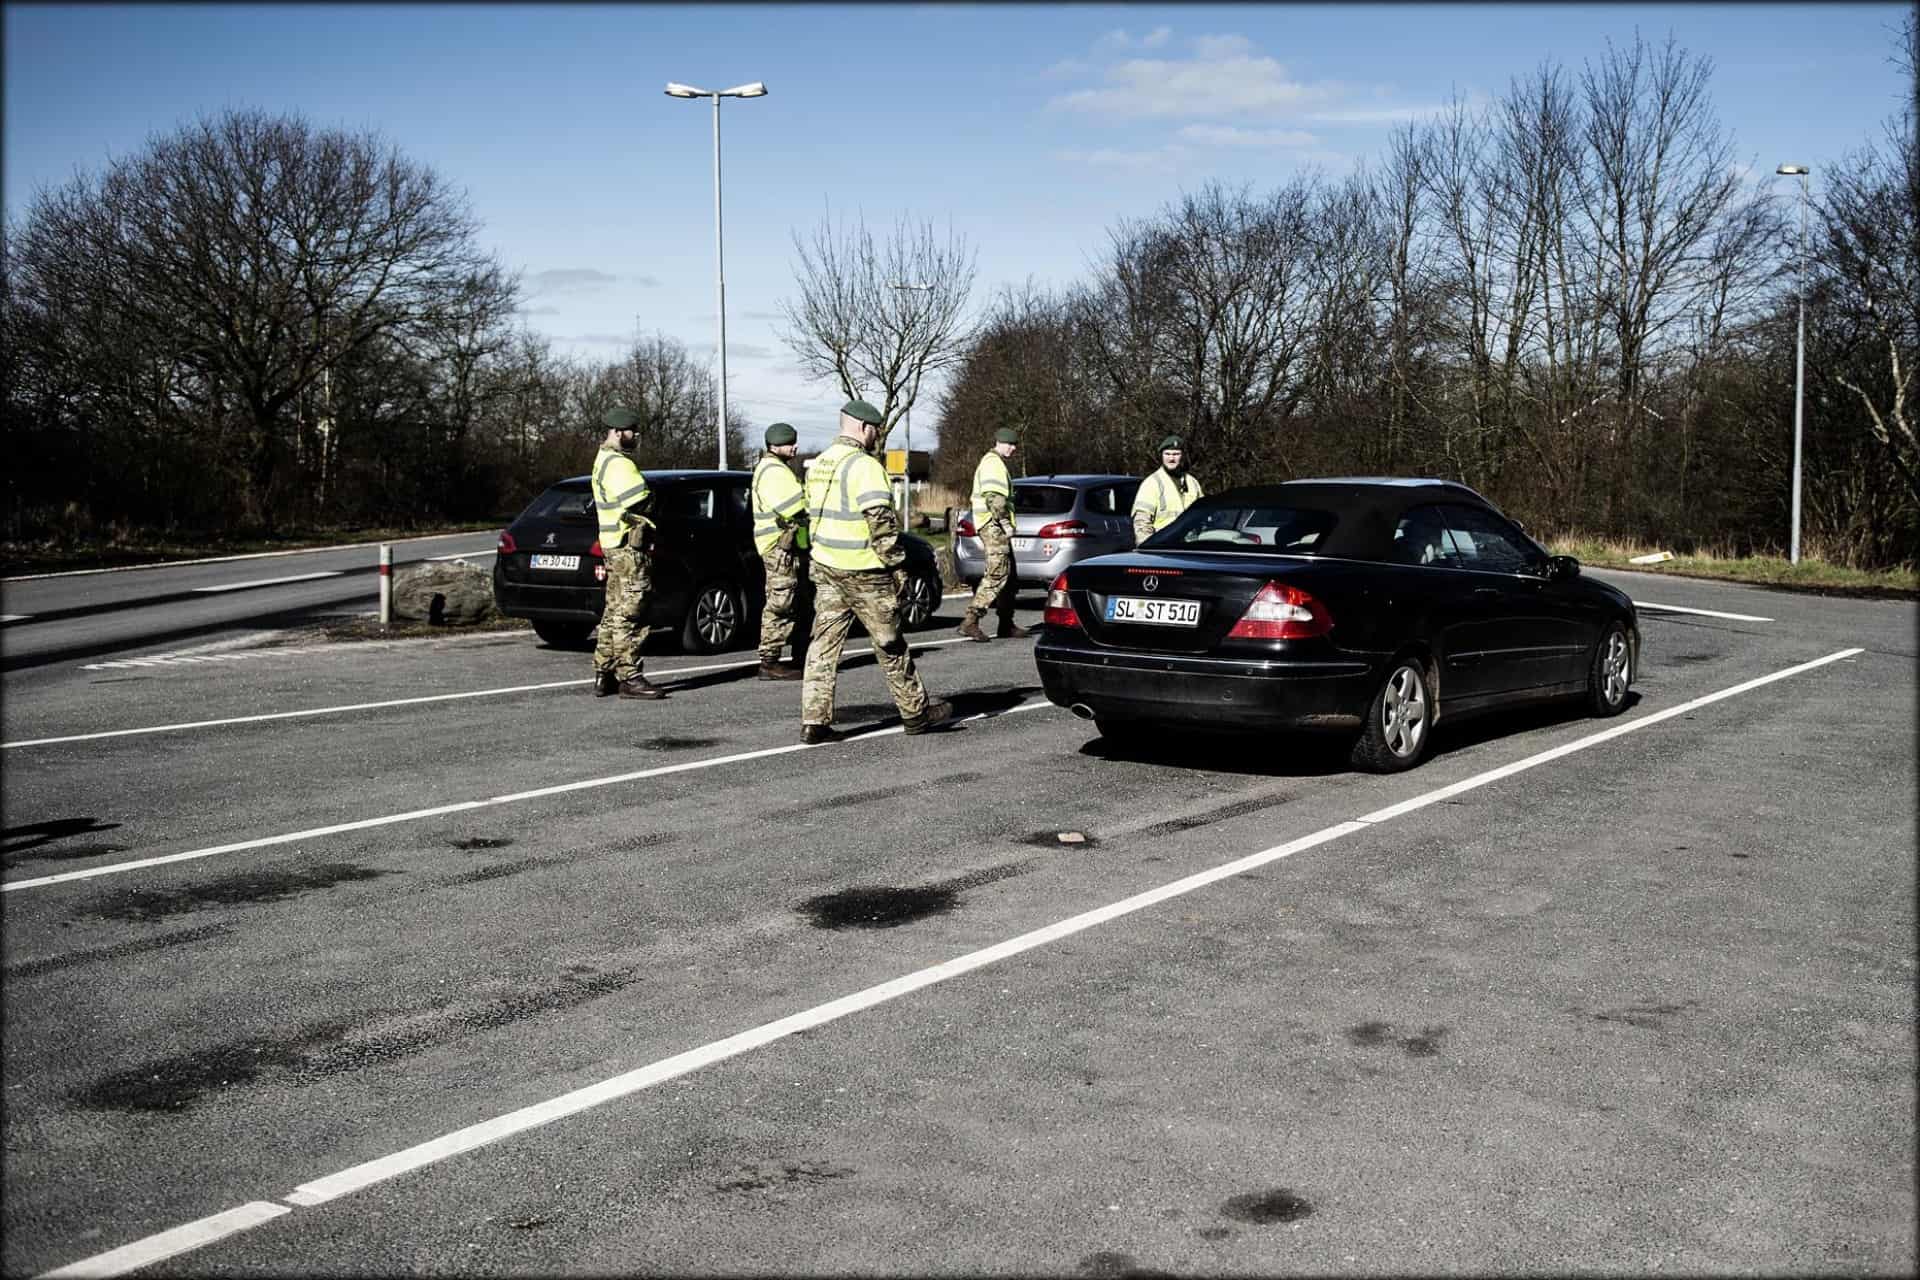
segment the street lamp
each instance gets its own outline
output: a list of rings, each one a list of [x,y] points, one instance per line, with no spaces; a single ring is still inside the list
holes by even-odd
[[[1806,230],[1809,168],[1803,165],[1783,164],[1776,168],[1776,176],[1796,176],[1800,182],[1801,214],[1797,256],[1798,331],[1796,345],[1796,370],[1790,540],[1790,562],[1797,564],[1800,558],[1802,430],[1803,426],[1805,325],[1806,313],[1805,280]]]
[[[911,410],[910,405],[903,413],[902,417],[905,439],[905,482],[903,487],[902,524],[904,528],[911,528],[910,510],[911,506],[912,463],[911,432]],[[933,285],[894,281],[888,281],[888,288],[898,291],[929,293],[933,291]]]
[[[718,313],[718,334],[719,396],[717,433],[719,469],[727,469],[726,424],[727,420],[725,295],[722,247],[722,211],[720,121],[720,100],[724,97],[749,98],[765,96],[768,91],[763,82],[755,82],[720,91],[711,91],[670,81],[663,90],[667,96],[684,99],[711,98],[713,103],[716,266],[716,290]]]

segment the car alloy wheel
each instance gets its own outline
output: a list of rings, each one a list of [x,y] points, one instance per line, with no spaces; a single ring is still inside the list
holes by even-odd
[[[731,647],[741,628],[741,605],[732,588],[723,582],[714,582],[702,588],[696,596],[687,620],[685,637],[689,647],[704,652],[719,652]]]
[[[1611,716],[1624,709],[1632,678],[1633,657],[1631,643],[1624,625],[1617,621],[1609,625],[1597,646],[1589,681],[1589,709],[1597,716]]]
[[[1376,772],[1396,772],[1414,767],[1425,755],[1432,719],[1432,706],[1423,663],[1416,657],[1401,658],[1371,700],[1361,734],[1350,757],[1356,766]]]
[[[912,573],[901,599],[901,620],[904,628],[913,629],[924,625],[937,611],[940,598],[939,581],[924,573]]]

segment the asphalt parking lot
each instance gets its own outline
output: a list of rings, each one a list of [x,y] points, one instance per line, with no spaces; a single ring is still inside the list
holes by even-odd
[[[800,746],[797,687],[754,680],[752,655],[654,656],[647,674],[674,692],[658,705],[590,697],[586,658],[516,635],[229,650],[227,660],[133,663],[96,653],[8,673],[4,704],[5,1271],[170,1274],[1266,1274],[1623,1272],[1912,1274],[1915,1262],[1916,607],[1609,573],[1643,605],[1638,701],[1615,721],[1555,708],[1441,729],[1426,765],[1393,778],[1353,773],[1319,743],[1178,739],[1120,753],[1040,695],[1029,642],[953,643],[952,623],[918,634],[922,676],[968,718],[941,733],[902,737],[871,658],[843,669],[839,722],[873,729],[839,745]]]

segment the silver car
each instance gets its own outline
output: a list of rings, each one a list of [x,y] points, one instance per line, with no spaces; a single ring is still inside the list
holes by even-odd
[[[1013,483],[1015,524],[1013,542],[1017,587],[1045,588],[1070,565],[1088,558],[1134,547],[1130,511],[1141,477],[1121,475],[1051,475],[1017,478]],[[971,507],[956,510],[952,548],[957,571],[969,587],[976,587],[985,570],[985,550],[975,531]]]

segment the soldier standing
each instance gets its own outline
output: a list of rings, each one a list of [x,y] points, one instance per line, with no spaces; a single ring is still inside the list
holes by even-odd
[[[805,493],[791,466],[797,450],[797,433],[790,423],[773,423],[765,433],[766,450],[754,468],[751,489],[754,540],[764,565],[765,606],[759,632],[760,678],[775,680],[802,679],[802,668],[780,661],[782,648],[793,633],[804,580],[808,542]]]
[[[1017,429],[1005,426],[996,431],[994,446],[982,458],[976,469],[971,500],[974,521],[986,555],[986,567],[958,632],[979,643],[989,639],[978,622],[990,608],[998,614],[997,636],[1001,638],[1026,638],[1031,632],[1013,622],[1016,590],[1012,541],[1014,522],[1011,481],[1006,463],[1017,451],[1020,439]]]
[[[1132,520],[1136,544],[1143,542],[1153,533],[1169,525],[1204,494],[1199,481],[1187,471],[1183,439],[1176,435],[1168,435],[1160,444],[1161,467],[1143,480],[1137,492],[1132,509]]]
[[[625,407],[609,409],[602,419],[608,430],[592,466],[592,489],[606,571],[605,598],[594,657],[595,695],[648,699],[664,699],[665,691],[645,680],[641,648],[649,631],[645,620],[651,587],[651,520],[644,515],[652,496],[643,474],[630,455],[636,446],[640,415]]]
[[[950,702],[930,700],[913,663],[899,620],[899,596],[904,587],[906,554],[886,472],[870,454],[884,416],[869,403],[855,398],[842,406],[838,436],[809,466],[805,485],[810,518],[811,569],[815,590],[815,616],[806,655],[802,703],[802,741],[809,744],[836,741],[840,735],[833,729],[834,693],[841,651],[856,616],[867,630],[907,734],[918,734],[952,717]]]

